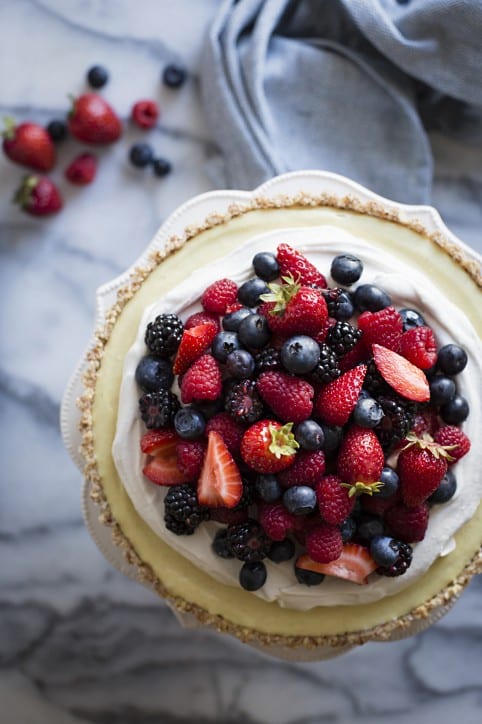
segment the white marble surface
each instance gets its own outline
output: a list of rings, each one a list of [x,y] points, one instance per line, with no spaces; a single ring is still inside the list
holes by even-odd
[[[482,580],[474,580],[451,613],[425,633],[400,643],[366,645],[343,658],[319,664],[291,664],[272,661],[233,640],[208,632],[184,632],[171,614],[149,591],[118,574],[106,563],[89,538],[80,515],[80,476],[63,450],[58,427],[59,404],[65,384],[91,332],[95,289],[132,263],[161,222],[182,200],[210,188],[207,163],[215,156],[215,145],[203,123],[196,70],[202,36],[219,3],[215,0],[116,0],[2,0],[0,7],[0,114],[45,122],[64,113],[68,93],[84,90],[84,71],[95,62],[107,65],[112,78],[104,93],[126,119],[132,102],[143,96],[158,98],[163,112],[160,127],[149,135],[159,152],[172,160],[175,171],[163,181],[129,168],[126,159],[128,145],[144,135],[129,128],[122,142],[102,152],[98,180],[86,189],[67,188],[60,172],[80,146],[69,140],[61,148],[53,178],[61,183],[67,203],[60,216],[38,221],[20,213],[8,203],[23,169],[0,158],[0,329],[2,352],[0,359],[0,457],[3,469],[0,493],[0,722],[20,724],[231,722],[297,724],[326,721],[371,723],[480,722],[482,687]],[[437,136],[431,138],[435,154],[434,202],[451,228],[470,244],[482,251],[482,150]],[[192,71],[189,82],[180,91],[168,91],[158,82],[163,66],[179,60]]]

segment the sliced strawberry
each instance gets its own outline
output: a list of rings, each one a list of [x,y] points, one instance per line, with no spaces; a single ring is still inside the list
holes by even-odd
[[[198,484],[197,490],[199,503],[213,508],[220,507],[233,508],[239,503],[243,490],[242,478],[235,462],[221,436],[216,431],[210,430],[208,437],[208,445]]]
[[[217,328],[215,324],[208,322],[191,328],[184,331],[174,360],[173,371],[176,374],[184,374],[191,365],[209,346],[217,333]]]
[[[144,434],[140,442],[140,446],[143,453],[154,456],[154,455],[164,453],[162,452],[170,453],[175,446],[179,439],[177,435],[174,431],[157,429],[151,429]]]
[[[167,486],[176,485],[189,482],[186,476],[180,470],[177,464],[175,449],[175,444],[171,450],[167,450],[162,455],[158,455],[149,460],[143,469],[143,473],[151,482],[161,486]]]
[[[387,383],[397,392],[404,397],[411,400],[419,402],[427,402],[430,398],[430,390],[428,381],[422,370],[397,353],[382,346],[374,343],[372,347],[375,363],[377,368]]]
[[[355,543],[348,543],[343,546],[343,551],[339,558],[328,563],[319,563],[314,561],[306,554],[299,557],[296,563],[297,567],[307,570],[348,580],[358,584],[366,584],[368,576],[377,569],[377,565],[371,556],[367,548]]]

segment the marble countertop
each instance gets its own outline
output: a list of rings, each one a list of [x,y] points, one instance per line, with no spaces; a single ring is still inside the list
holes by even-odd
[[[104,93],[125,119],[135,99],[157,97],[163,113],[159,127],[148,135],[157,152],[172,161],[174,172],[163,180],[128,166],[129,144],[146,137],[129,127],[121,142],[100,152],[99,178],[88,188],[67,187],[60,171],[81,146],[70,139],[59,148],[59,163],[51,176],[60,183],[67,204],[58,216],[41,221],[21,214],[9,201],[24,172],[0,157],[0,277],[2,354],[0,360],[0,458],[3,464],[0,505],[0,722],[16,724],[108,724],[205,722],[303,724],[325,721],[370,723],[479,722],[482,684],[482,579],[474,580],[452,611],[434,627],[411,639],[392,644],[368,644],[337,660],[316,664],[294,664],[268,659],[234,640],[207,631],[184,632],[170,611],[152,593],[113,570],[89,538],[80,513],[80,476],[63,449],[57,422],[62,392],[92,330],[95,289],[130,265],[168,214],[185,199],[211,188],[208,169],[216,154],[215,144],[203,122],[196,68],[204,32],[219,3],[215,0],[84,2],[80,0],[4,0],[0,5],[0,115],[44,123],[65,113],[68,94],[84,91],[85,69],[98,62],[109,67],[111,79]],[[435,155],[434,203],[452,230],[470,244],[482,251],[482,151],[435,135],[431,139]],[[168,90],[160,82],[161,71],[169,62],[180,62],[190,70],[189,80],[181,90]]]

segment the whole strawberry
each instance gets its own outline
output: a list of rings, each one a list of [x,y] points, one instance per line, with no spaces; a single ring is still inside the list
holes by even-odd
[[[31,175],[24,178],[20,186],[15,193],[13,199],[13,203],[18,204],[22,211],[34,216],[44,216],[57,213],[63,207],[63,202],[59,191],[53,182],[47,176],[41,176]]]
[[[435,442],[428,433],[419,438],[410,434],[407,438],[407,444],[401,451],[398,457],[397,472],[399,476],[402,499],[407,506],[414,507],[424,502],[436,490],[447,471],[448,461],[451,457],[447,449]]]
[[[317,414],[322,421],[329,425],[344,425],[348,420],[355,406],[359,396],[367,370],[367,365],[361,364],[347,371],[337,378],[322,388],[316,397],[314,403],[314,407]]]
[[[316,289],[306,286],[301,286],[290,275],[283,277],[283,284],[269,284],[271,292],[261,295],[262,303],[258,310],[259,314],[265,316],[271,331],[283,338],[287,338],[296,334],[304,334],[314,337],[324,328],[328,315],[326,302],[321,292]]]
[[[292,432],[292,423],[288,423],[283,426],[277,421],[265,419],[255,423],[245,431],[241,443],[241,455],[245,463],[254,470],[261,473],[273,473],[281,471],[291,465],[295,459],[296,451],[299,446]]]
[[[320,514],[324,521],[332,525],[339,525],[349,516],[354,506],[355,498],[349,496],[348,489],[343,486],[341,478],[335,475],[328,475],[321,477],[316,486],[316,491],[318,507]]]
[[[86,93],[74,99],[73,106],[68,118],[68,127],[71,134],[77,139],[90,144],[99,145],[111,143],[117,140],[122,135],[122,126],[119,118],[111,106],[99,95],[95,93]]]
[[[7,157],[14,162],[41,171],[48,171],[53,168],[55,161],[55,150],[53,142],[45,129],[37,124],[28,122],[16,125],[13,119],[7,118],[5,122],[5,128],[3,132],[3,149]]]
[[[295,280],[306,286],[313,285],[322,288],[327,288],[326,278],[303,254],[286,243],[280,243],[277,248],[277,253],[276,257],[280,268],[280,276],[282,277],[291,274]]]
[[[384,464],[384,454],[377,436],[371,429],[353,425],[347,432],[340,447],[337,462],[337,472],[343,482],[352,486],[349,493],[353,494],[359,490],[366,493],[371,494],[382,485],[375,485],[379,482]]]
[[[302,379],[283,372],[274,371],[261,373],[257,381],[257,390],[265,402],[282,421],[297,423],[310,417],[312,411],[314,390],[310,384]]]
[[[428,524],[429,516],[429,507],[427,503],[422,503],[418,505],[409,507],[402,503],[398,503],[389,509],[385,516],[385,520],[393,536],[399,540],[409,543],[420,541],[424,539]]]

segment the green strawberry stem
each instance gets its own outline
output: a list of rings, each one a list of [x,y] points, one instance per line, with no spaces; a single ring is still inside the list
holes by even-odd
[[[12,140],[15,135],[16,123],[14,118],[10,116],[4,117],[4,129],[1,134],[4,139],[8,140]]]
[[[260,295],[260,299],[265,302],[274,302],[275,306],[271,311],[272,314],[282,314],[284,311],[288,303],[298,292],[301,286],[299,282],[295,280],[291,273],[290,273],[282,277],[282,284],[272,283],[267,285],[271,292]]]
[[[457,447],[457,445],[450,445],[444,446],[434,441],[431,435],[427,433],[423,433],[419,438],[414,433],[410,432],[406,437],[407,443],[402,449],[404,450],[416,445],[421,449],[430,451],[436,459],[444,458],[448,461],[452,461],[456,459],[450,455],[449,451]]]
[[[341,483],[342,487],[349,488],[348,495],[350,497],[361,494],[367,494],[371,496],[376,493],[383,488],[384,484],[382,481],[367,482],[358,481],[353,484]]]
[[[11,202],[17,204],[22,208],[25,208],[29,203],[31,199],[32,193],[37,185],[39,180],[37,176],[33,175],[24,176],[21,184],[15,192]]]
[[[269,445],[269,451],[278,459],[285,455],[290,457],[299,448],[299,444],[295,439],[294,434],[292,431],[293,424],[291,421],[280,428],[278,428],[273,425],[269,425],[269,430],[271,437],[271,442]]]

